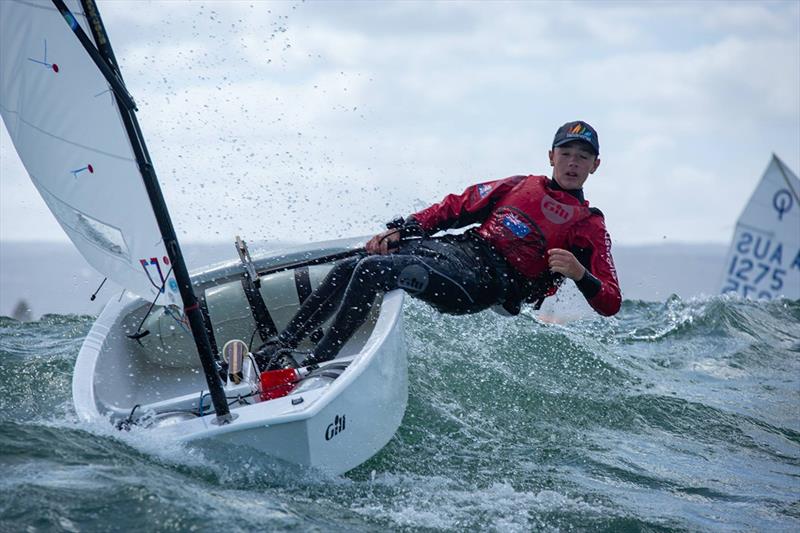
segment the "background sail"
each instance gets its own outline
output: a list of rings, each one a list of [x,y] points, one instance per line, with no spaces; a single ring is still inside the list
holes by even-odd
[[[170,272],[170,264],[156,220],[111,89],[65,21],[49,0],[1,0],[0,5],[0,113],[16,149],[32,181],[70,239],[90,264],[108,278],[144,297],[154,297],[164,284],[165,289],[158,303],[181,305],[177,284]],[[91,31],[78,0],[65,1],[90,39]]]
[[[739,219],[723,273],[722,293],[731,292],[750,298],[771,298],[781,296],[793,299],[800,299],[800,196],[800,179],[774,154],[772,160]]]

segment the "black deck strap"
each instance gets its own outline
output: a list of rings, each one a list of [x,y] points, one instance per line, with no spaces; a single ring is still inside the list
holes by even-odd
[[[302,304],[311,294],[312,290],[310,278],[310,269],[307,267],[301,267],[294,270],[294,279],[300,303]]]
[[[199,303],[203,318],[204,325],[211,348],[215,359],[219,361],[219,352],[210,318],[205,291],[203,291],[199,299]]]
[[[310,297],[313,291],[312,289],[310,277],[310,270],[308,266],[304,266],[294,270],[294,280],[298,295],[299,301],[301,305]],[[316,343],[325,335],[321,328],[319,328],[310,333],[310,339]]]
[[[242,286],[247,299],[254,319],[256,323],[257,330],[262,341],[265,342],[270,338],[278,334],[277,329],[260,292],[254,285],[246,274],[242,279]]]

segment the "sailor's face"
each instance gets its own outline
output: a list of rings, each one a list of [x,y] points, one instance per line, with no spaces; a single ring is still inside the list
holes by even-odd
[[[582,188],[589,175],[595,172],[600,163],[600,159],[582,142],[575,142],[555,148],[549,152],[550,163],[553,168],[553,178],[564,190],[574,190]]]

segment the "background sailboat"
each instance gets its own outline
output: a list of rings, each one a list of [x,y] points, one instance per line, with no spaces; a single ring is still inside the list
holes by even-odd
[[[774,154],[772,159],[738,220],[722,276],[721,293],[733,293],[749,298],[769,299],[782,296],[792,299],[800,299],[800,179]]]

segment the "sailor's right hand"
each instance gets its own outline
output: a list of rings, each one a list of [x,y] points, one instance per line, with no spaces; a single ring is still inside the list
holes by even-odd
[[[393,251],[398,247],[400,239],[400,233],[399,229],[389,229],[372,237],[366,244],[366,251],[370,254],[378,254],[385,255]]]

